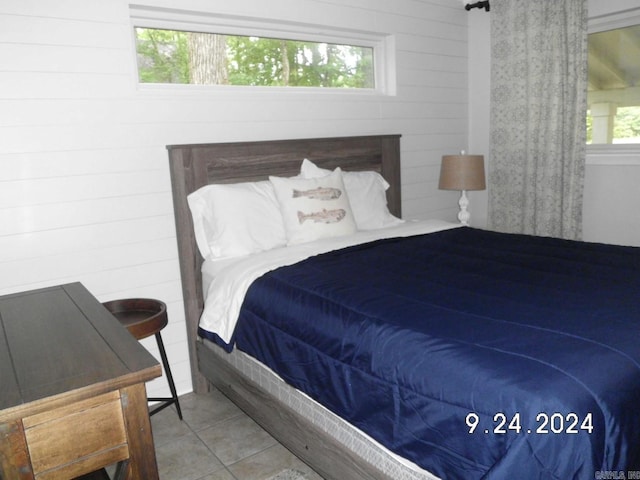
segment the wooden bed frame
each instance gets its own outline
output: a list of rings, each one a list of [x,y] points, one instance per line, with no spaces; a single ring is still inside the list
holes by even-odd
[[[306,157],[322,168],[332,169],[338,166],[347,171],[374,170],[382,174],[390,185],[387,195],[389,208],[392,214],[401,217],[400,164],[400,135],[366,136],[207,144],[177,145],[168,146],[180,265],[194,392],[206,392],[212,383],[260,424],[284,445],[326,478],[339,480],[352,479],[384,480],[390,478],[357,456],[353,456],[330,436],[317,430],[304,416],[284,405],[234,368],[218,361],[209,348],[203,345],[197,334],[199,319],[203,309],[203,299],[201,269],[202,260],[196,245],[191,215],[187,204],[187,195],[207,184],[266,180],[269,175],[293,176],[298,174],[302,160]]]

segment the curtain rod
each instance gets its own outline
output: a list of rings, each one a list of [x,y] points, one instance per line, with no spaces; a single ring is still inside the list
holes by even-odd
[[[468,11],[474,8],[483,8],[488,12],[490,11],[490,7],[489,0],[485,0],[487,1],[479,1],[475,3],[467,3],[464,8]]]

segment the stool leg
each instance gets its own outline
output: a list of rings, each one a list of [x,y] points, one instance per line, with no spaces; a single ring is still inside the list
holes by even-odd
[[[166,353],[160,332],[156,332],[155,336],[160,353],[161,358],[167,377],[168,382],[172,397],[172,402],[170,403],[175,403],[178,415],[181,421],[183,419],[182,414],[173,378],[170,368]]]

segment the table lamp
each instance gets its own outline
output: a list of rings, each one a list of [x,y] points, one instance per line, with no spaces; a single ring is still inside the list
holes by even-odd
[[[484,158],[482,155],[467,155],[463,150],[460,155],[444,155],[442,159],[439,183],[439,189],[448,190],[458,190],[462,191],[459,203],[460,210],[458,214],[459,221],[464,225],[468,225],[470,214],[467,210],[469,202],[466,193],[469,190],[484,190],[486,187],[485,181]]]

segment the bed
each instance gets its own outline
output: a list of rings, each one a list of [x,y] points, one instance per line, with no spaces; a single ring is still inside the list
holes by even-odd
[[[327,170],[378,171],[390,182],[387,197],[390,213],[400,215],[399,135],[175,146],[169,148],[183,289],[195,391],[215,385],[322,476],[332,479],[532,478],[591,478],[611,472],[640,470],[640,417],[636,406],[640,400],[640,348],[636,339],[640,317],[634,301],[640,282],[640,254],[637,249],[503,234],[443,223],[393,226],[380,238],[357,232],[364,240],[334,248],[257,273],[247,288],[236,328],[220,342],[221,348],[199,327],[204,308],[202,260],[186,196],[209,184],[247,182],[298,175],[304,157]],[[332,338],[315,326],[325,324],[338,335]],[[321,368],[321,375],[309,377],[308,365]],[[313,190],[313,195],[332,195],[332,189]],[[312,310],[311,321],[295,322]],[[272,368],[287,382],[271,378]],[[330,302],[315,305],[318,297]]]

